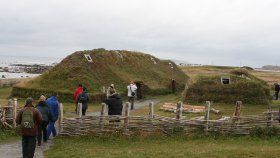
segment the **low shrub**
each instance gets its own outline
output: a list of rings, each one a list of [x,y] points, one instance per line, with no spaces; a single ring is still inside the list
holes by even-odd
[[[278,128],[274,126],[272,127],[255,127],[251,129],[250,130],[250,136],[260,138],[269,138],[273,137],[278,136],[280,135],[280,128]]]
[[[31,97],[35,99],[39,98],[42,94],[48,97],[49,97],[52,95],[53,91],[47,90],[33,89],[18,87],[13,87],[11,94],[12,97],[19,97],[24,98]],[[73,93],[57,91],[58,95],[59,101],[68,102],[74,102]],[[98,103],[103,102],[105,98],[105,94],[93,94],[89,93],[89,95],[91,102]]]

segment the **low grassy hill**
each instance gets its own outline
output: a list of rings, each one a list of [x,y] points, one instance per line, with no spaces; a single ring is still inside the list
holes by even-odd
[[[142,82],[145,84],[144,91],[145,94],[165,94],[170,92],[169,86],[173,77],[176,81],[179,89],[183,89],[188,77],[185,73],[172,62],[168,60],[161,60],[148,54],[137,52],[123,51],[99,49],[94,49],[96,50],[82,51],[75,52],[64,59],[56,66],[35,79],[24,84],[14,87],[12,94],[14,96],[20,96],[24,97],[29,96],[36,96],[37,97],[41,94],[47,94],[53,91],[58,91],[64,100],[65,99],[72,100],[72,95],[78,84],[82,84],[87,87],[92,96],[102,94],[101,90],[103,86],[107,88],[112,82],[120,93],[125,94],[127,90],[126,88],[131,80]],[[89,62],[85,57],[87,53],[91,58],[93,62]]]
[[[259,78],[252,74],[253,69],[243,68],[215,66],[203,66],[201,67],[184,67],[182,68],[184,72],[189,74],[192,80],[186,93],[186,102],[203,102],[208,100],[210,101],[228,103],[234,103],[238,100],[245,102],[243,103],[258,104],[266,104],[270,102],[272,98],[270,92],[271,88],[267,83],[267,82]],[[230,84],[222,84],[221,79],[222,75],[230,78]]]

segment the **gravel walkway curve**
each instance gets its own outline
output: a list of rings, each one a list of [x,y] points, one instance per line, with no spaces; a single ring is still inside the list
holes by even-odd
[[[160,102],[160,101],[156,99],[152,99],[150,100],[145,100],[135,101],[134,104],[134,109],[132,111],[136,110],[145,106],[146,106],[150,105],[148,104],[152,102],[154,103],[154,105]],[[100,114],[100,112],[88,112],[87,111],[86,116],[99,116]],[[125,103],[124,101],[123,103]]]
[[[0,158],[22,158],[22,148],[21,141],[19,141],[15,143],[1,144],[0,145]],[[48,140],[46,143],[42,143],[42,145],[40,146],[36,146],[34,157],[35,158],[44,158],[43,152],[49,149],[52,144],[52,140]]]

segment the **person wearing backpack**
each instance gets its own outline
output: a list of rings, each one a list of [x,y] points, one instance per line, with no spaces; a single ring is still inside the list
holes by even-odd
[[[56,121],[58,120],[59,112],[59,103],[57,98],[57,94],[58,93],[54,92],[51,97],[46,100],[46,103],[49,107],[50,108],[53,115],[53,120],[50,120],[48,125],[47,132],[47,138],[49,138],[52,133],[53,138],[54,137],[55,137],[57,133],[56,130],[55,126],[54,126]]]
[[[79,94],[78,98],[78,102],[81,103],[82,103],[82,115],[85,116],[86,111],[88,108],[89,96],[87,90],[87,88],[85,87],[83,87],[83,91]]]
[[[22,150],[23,158],[33,158],[36,146],[36,138],[38,131],[38,130],[37,126],[42,123],[42,117],[40,113],[33,105],[33,99],[29,97],[29,98],[26,99],[24,108],[19,111],[16,117],[16,123],[19,124],[20,124],[20,129],[21,127],[20,133],[22,136]]]
[[[132,111],[134,108],[134,98],[136,97],[136,93],[137,87],[134,82],[135,81],[131,81],[130,83],[131,84],[127,86],[128,92],[128,102],[130,102],[131,108]]]
[[[49,121],[53,121],[53,118],[51,110],[48,105],[47,105],[45,101],[46,99],[47,98],[43,95],[41,95],[39,99],[39,103],[36,106],[36,110],[37,108],[40,112],[42,116],[43,122],[39,125],[38,126],[38,137],[37,135],[38,146],[42,145],[41,144],[42,138],[42,133],[43,135],[43,141],[46,142],[48,138],[47,135],[47,126],[49,122]]]
[[[79,84],[77,88],[75,90],[74,95],[74,99],[76,104],[75,111],[77,113],[78,99],[79,94],[83,91],[83,87],[82,84]]]

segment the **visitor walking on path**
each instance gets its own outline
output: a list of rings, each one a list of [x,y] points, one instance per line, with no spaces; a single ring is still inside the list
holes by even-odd
[[[40,113],[33,105],[33,99],[31,98],[27,98],[25,102],[25,105],[23,109],[19,111],[16,118],[16,122],[21,125],[21,132],[20,132],[22,136],[22,152],[23,158],[33,158],[36,146],[36,137],[38,132],[38,128],[37,127],[42,121],[42,117]]]
[[[74,98],[76,105],[75,111],[77,114],[78,97],[79,95],[83,90],[82,84],[79,84],[74,93]]]
[[[278,97],[280,89],[280,85],[278,83],[274,83],[275,89],[275,100],[278,100]]]
[[[46,103],[50,108],[53,115],[53,120],[50,121],[48,125],[47,134],[48,139],[51,134],[52,134],[53,137],[55,137],[57,133],[56,132],[55,126],[54,126],[56,121],[57,121],[59,113],[59,103],[57,98],[57,94],[58,93],[54,92],[51,97],[47,99]]]
[[[82,115],[85,116],[86,111],[88,108],[89,96],[87,90],[87,88],[85,87],[83,87],[83,92],[80,93],[78,97],[78,102],[81,103],[82,103]]]
[[[130,83],[131,84],[127,86],[128,92],[128,101],[129,101],[131,106],[131,110],[135,109],[134,108],[134,98],[136,97],[136,93],[137,87],[134,82],[135,81],[131,81]]]
[[[49,121],[53,121],[53,118],[51,110],[48,105],[47,105],[45,101],[46,99],[47,98],[43,95],[41,95],[39,99],[39,103],[36,106],[36,107],[40,112],[43,120],[41,124],[39,125],[38,126],[38,137],[37,135],[38,146],[40,146],[42,141],[42,133],[43,135],[43,141],[46,142],[48,138],[47,133],[47,126],[49,123]]]

